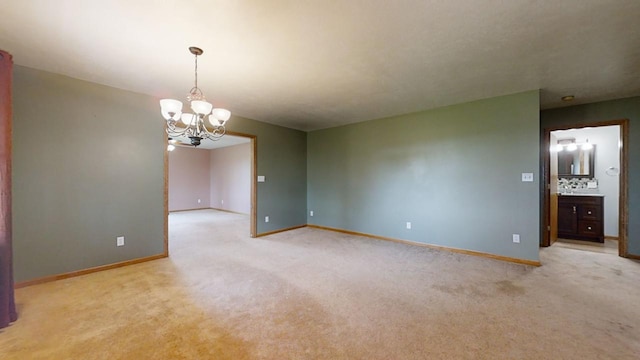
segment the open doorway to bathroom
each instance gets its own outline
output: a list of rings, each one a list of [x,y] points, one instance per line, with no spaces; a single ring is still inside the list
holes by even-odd
[[[623,257],[627,255],[627,174],[626,170],[627,158],[628,120],[615,120],[588,124],[580,124],[544,129],[544,168],[543,228],[541,246],[560,246],[583,250],[615,254]]]

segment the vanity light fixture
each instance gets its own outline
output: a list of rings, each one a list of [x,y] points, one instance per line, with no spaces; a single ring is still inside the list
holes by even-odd
[[[571,152],[577,150],[579,146],[583,150],[589,150],[593,148],[593,144],[587,139],[584,143],[577,143],[574,138],[569,138],[565,139],[559,139],[557,145],[552,145],[550,150],[554,150],[557,152],[561,152],[565,150]]]

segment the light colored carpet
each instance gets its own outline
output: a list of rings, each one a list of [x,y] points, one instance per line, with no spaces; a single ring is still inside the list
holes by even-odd
[[[569,239],[559,239],[551,246],[556,246],[579,250],[595,252],[611,254],[616,255],[619,253],[618,246],[618,241],[616,240],[605,239],[604,243],[600,243],[588,241]]]
[[[543,266],[538,268],[308,228],[304,228],[256,239],[248,238],[248,218],[242,215],[207,210],[170,214],[171,258],[29,287],[16,291],[21,320],[0,332],[0,358],[5,359],[637,359],[640,352],[640,263],[606,254],[554,247],[541,250]]]

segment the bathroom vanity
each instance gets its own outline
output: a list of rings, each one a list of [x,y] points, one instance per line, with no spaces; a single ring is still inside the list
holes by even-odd
[[[568,239],[576,239],[604,243],[604,233],[603,210],[604,196],[599,194],[560,194],[558,198],[558,237]]]

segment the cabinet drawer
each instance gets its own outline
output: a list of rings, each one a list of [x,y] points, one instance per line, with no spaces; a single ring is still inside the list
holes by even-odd
[[[601,222],[597,221],[578,221],[578,234],[582,236],[599,237],[601,232]]]
[[[579,219],[588,220],[599,220],[600,218],[600,207],[596,205],[585,205],[587,204],[579,206],[579,210],[578,213]]]

